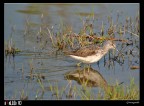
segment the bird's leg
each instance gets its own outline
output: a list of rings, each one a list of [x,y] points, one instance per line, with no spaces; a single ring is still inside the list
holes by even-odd
[[[88,63],[87,68],[91,68],[91,65],[89,64]]]
[[[88,68],[91,68],[91,64],[87,65],[90,67]]]
[[[89,75],[89,71],[91,67],[91,66],[92,65],[88,64],[88,73]]]
[[[80,67],[80,64],[83,62],[80,62],[76,64],[78,65],[76,66]]]

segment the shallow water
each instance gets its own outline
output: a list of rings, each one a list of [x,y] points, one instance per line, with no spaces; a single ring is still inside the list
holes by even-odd
[[[130,16],[134,19],[139,8],[139,4],[88,4],[90,5],[84,4],[69,4],[65,5],[55,4],[4,4],[4,38],[5,42],[7,42],[12,32],[12,27],[14,27],[14,31],[12,35],[12,39],[13,39],[16,47],[22,50],[22,52],[18,54],[14,57],[4,57],[4,99],[20,99],[20,92],[24,91],[28,95],[28,99],[32,100],[36,100],[36,95],[41,96],[41,89],[40,85],[36,79],[37,78],[30,79],[30,71],[33,66],[33,73],[41,73],[44,77],[43,84],[47,91],[42,96],[41,100],[54,99],[51,94],[49,87],[50,87],[49,82],[55,86],[55,82],[58,85],[59,89],[66,86],[68,83],[68,81],[64,79],[64,74],[69,71],[73,71],[79,68],[75,66],[78,61],[71,58],[60,53],[56,54],[57,53],[50,50],[53,50],[49,42],[43,50],[42,50],[40,45],[36,43],[36,33],[38,32],[40,24],[44,23],[49,26],[49,28],[53,26],[57,28],[62,22],[67,25],[71,25],[73,29],[73,32],[79,33],[80,29],[82,26],[82,22],[80,17],[85,20],[90,13],[94,11],[96,20],[94,23],[95,31],[100,31],[101,22],[104,21],[105,28],[109,28],[106,20],[108,15],[112,15],[115,24],[116,20],[116,15],[119,10],[121,14],[119,18],[119,22],[125,23],[125,17]],[[122,37],[136,42],[132,45],[126,46],[121,50],[122,46],[122,42],[116,42],[117,49],[122,51],[124,53],[128,51],[133,49],[133,55],[125,55],[124,64],[120,65],[116,60],[113,67],[108,68],[108,65],[103,64],[105,59],[107,63],[109,59],[109,53],[97,63],[91,64],[92,68],[98,70],[109,84],[114,85],[116,81],[120,82],[124,82],[125,85],[129,85],[131,78],[134,78],[135,83],[139,88],[139,80],[140,76],[139,73],[140,69],[132,70],[131,71],[130,66],[139,66],[139,37],[127,33]],[[34,31],[30,35],[24,39],[25,24],[26,17],[29,17],[30,22],[33,26],[30,30]],[[72,85],[77,85],[78,87],[82,87],[74,81],[72,81]],[[92,88],[94,92],[97,92],[97,88]],[[43,15],[43,19],[41,22],[42,13]],[[116,36],[116,38],[120,38],[120,36]]]

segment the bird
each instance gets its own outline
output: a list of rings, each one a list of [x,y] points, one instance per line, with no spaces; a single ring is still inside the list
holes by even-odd
[[[73,51],[70,51],[66,52],[67,55],[71,57],[84,63],[86,63],[90,64],[98,61],[105,55],[106,55],[107,52],[111,49],[116,49],[116,46],[112,41],[108,40],[103,47],[94,46],[94,45],[86,47],[83,47]]]

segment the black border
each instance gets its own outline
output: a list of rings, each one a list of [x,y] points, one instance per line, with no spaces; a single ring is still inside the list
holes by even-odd
[[[143,4],[135,0],[131,1],[133,0],[127,0],[127,2],[132,3],[130,2],[136,3],[140,3],[140,29],[141,33],[140,36],[141,34],[140,41],[140,50],[141,50],[140,53],[140,100],[112,100],[114,101],[108,100],[98,100],[90,101],[92,100],[87,101],[75,100],[77,101],[73,100],[42,100],[42,101],[40,100],[36,101],[34,100],[22,101],[22,105],[31,105],[29,104],[36,105],[41,105],[45,104],[50,105],[50,103],[61,105],[62,104],[64,104],[73,105],[69,103],[75,103],[76,101],[76,105],[78,103],[84,103],[84,105],[89,105],[89,103],[94,103],[94,105],[99,104],[108,104],[106,105],[111,104],[140,104],[144,103],[144,97],[143,95],[144,93],[142,81],[143,81],[142,76],[143,74],[142,65],[144,65],[143,59],[144,61],[143,54],[143,48],[142,50],[141,47],[143,47],[143,46],[142,42],[143,44],[142,38],[144,34],[143,31],[143,27],[144,29],[143,24],[144,23],[143,20],[144,18],[142,18],[143,16],[143,11],[141,10],[144,10],[144,9],[142,9],[143,6],[141,5]],[[2,44],[0,45],[1,49],[0,56],[1,54],[0,59],[3,60],[4,60],[4,48],[3,50],[4,44],[3,46],[4,42],[4,32],[2,33],[0,37],[1,37],[1,42]],[[5,71],[1,71],[5,69],[4,68],[3,66],[3,69],[0,71],[1,72],[0,74],[2,79],[0,80],[4,85],[4,72]],[[62,1],[58,2],[53,0],[49,0],[49,2],[58,3],[65,3]],[[4,4],[3,2],[3,6],[1,2],[1,10],[4,15]],[[102,0],[99,1],[97,1],[97,3],[101,3],[103,2],[108,3]],[[2,22],[0,23],[4,23],[4,20],[5,19],[1,20]],[[5,31],[2,28],[4,27],[1,27],[1,32],[2,30]],[[110,2],[109,0],[109,3],[116,3],[114,2]],[[4,2],[7,3],[13,3],[11,2]],[[5,100],[4,100],[2,104],[4,104]],[[4,97],[4,93],[3,94],[3,99]],[[40,1],[42,2],[44,0]],[[4,66],[4,63],[2,65]],[[34,0],[33,2],[35,2]],[[86,1],[85,3],[87,3]],[[123,3],[122,1],[121,3]],[[2,90],[4,91],[4,89]]]
[[[0,34],[1,32],[0,39],[1,40],[0,43],[1,43],[0,48],[0,60],[3,60],[4,61],[4,26],[2,26],[2,25],[4,22],[4,16],[2,18],[2,13],[4,15],[4,6],[1,2],[0,7],[1,7],[0,11],[1,9],[1,29]],[[0,84],[4,86],[4,63],[5,62],[1,62],[1,68],[2,68],[0,72],[0,76],[1,80],[0,78]],[[0,87],[1,89],[2,92],[3,90],[3,93],[0,93],[2,94],[0,95],[4,97],[4,87]],[[2,97],[1,97],[0,98],[2,100],[3,100]]]

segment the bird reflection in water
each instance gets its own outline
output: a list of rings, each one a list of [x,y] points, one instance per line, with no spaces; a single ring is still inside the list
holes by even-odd
[[[85,85],[89,87],[98,87],[102,88],[106,91],[108,90],[113,91],[114,86],[108,85],[107,81],[106,81],[102,75],[96,70],[95,70],[90,67],[86,68],[85,68],[81,70],[70,71],[70,72],[65,73],[65,79],[69,80],[73,80],[77,81],[77,83],[81,85]],[[119,84],[119,85],[123,83],[123,82]]]

